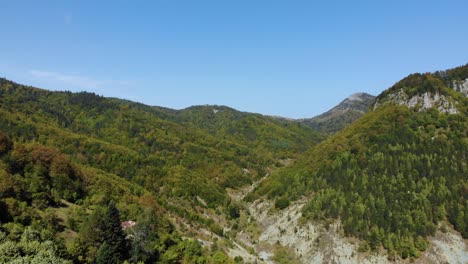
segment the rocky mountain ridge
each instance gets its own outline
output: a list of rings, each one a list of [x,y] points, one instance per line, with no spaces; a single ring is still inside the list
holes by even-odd
[[[457,102],[449,99],[449,97],[439,93],[426,92],[422,94],[416,95],[410,97],[403,89],[395,93],[390,94],[387,103],[391,102],[400,105],[404,105],[411,108],[416,108],[420,111],[426,110],[432,108],[437,108],[439,112],[450,114],[454,114],[458,113],[457,106]],[[374,105],[373,110],[377,109],[382,104],[378,100]]]
[[[404,105],[410,108],[415,108],[419,111],[427,110],[431,108],[437,108],[438,112],[449,114],[455,114],[459,113],[458,107],[459,103],[458,101],[454,99],[452,94],[446,94],[435,91],[427,91],[422,93],[410,95],[402,88],[400,90],[391,93],[387,95],[387,98],[383,99],[378,99],[374,104],[373,111],[383,104],[392,103],[399,105]],[[454,80],[451,86],[448,86],[458,93],[466,97],[468,96],[468,79],[463,80]]]
[[[356,120],[366,112],[372,104],[374,102],[375,96],[365,93],[355,93],[345,99],[336,106],[330,110],[322,114],[312,118],[302,119],[298,120],[298,121],[322,132],[329,133],[335,133]]]

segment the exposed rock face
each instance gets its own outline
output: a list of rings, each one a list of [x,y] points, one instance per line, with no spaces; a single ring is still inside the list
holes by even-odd
[[[262,260],[257,263],[275,263],[267,259],[274,253],[266,251],[259,251],[260,247],[265,249],[265,245],[273,245],[278,244],[290,248],[302,263],[399,263],[403,264],[412,263],[468,263],[468,245],[467,240],[462,238],[460,234],[448,226],[447,232],[436,231],[435,236],[429,238],[430,246],[418,259],[414,260],[397,258],[393,260],[389,260],[388,256],[383,250],[378,253],[362,253],[358,251],[358,241],[344,237],[340,221],[334,221],[327,229],[323,224],[309,221],[301,222],[301,209],[306,203],[307,199],[300,200],[283,210],[269,213],[274,204],[270,201],[256,201],[248,206],[250,213],[261,226],[261,232],[255,245],[247,239],[237,238],[245,244],[254,247]]]
[[[457,81],[453,81],[453,88],[454,90],[463,94],[466,96],[468,96],[468,79],[464,79],[466,80]]]
[[[440,232],[442,231],[437,231],[434,237],[429,238],[430,243],[430,247],[423,254],[421,258],[416,261],[416,263],[468,263],[468,245],[467,240],[462,238],[456,231],[451,228],[450,227],[446,233]]]
[[[250,207],[250,211],[259,223],[262,223],[262,232],[258,240],[260,244],[264,243],[272,245],[278,243],[292,250],[302,263],[389,263],[386,255],[365,255],[358,253],[357,246],[348,239],[341,235],[341,224],[337,221],[330,225],[328,229],[321,224],[310,222],[300,223],[301,213],[301,209],[306,203],[306,198],[279,212],[272,214],[267,213],[272,206],[272,203],[267,201],[258,203],[253,203]]]
[[[450,98],[444,95],[437,93],[432,93],[428,92],[410,97],[405,92],[402,88],[398,92],[388,95],[388,99],[383,103],[377,101],[374,106],[374,110],[378,108],[381,105],[390,102],[400,105],[405,105],[411,108],[416,108],[420,111],[426,110],[434,107],[438,109],[441,113],[455,114],[459,113],[455,105],[459,104],[455,101],[450,100]]]

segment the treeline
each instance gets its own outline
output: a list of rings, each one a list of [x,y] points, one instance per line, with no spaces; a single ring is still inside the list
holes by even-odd
[[[464,238],[468,237],[468,191],[467,167],[468,139],[467,98],[458,94],[457,108],[461,113],[452,115],[441,114],[435,108],[420,112],[403,106],[389,105],[379,107],[375,112],[368,113],[355,123],[315,147],[293,166],[285,168],[265,181],[255,192],[245,199],[252,200],[264,195],[277,200],[294,200],[303,195],[311,195],[310,200],[303,210],[303,216],[308,219],[315,220],[340,219],[346,235],[359,238],[363,241],[359,249],[364,250],[385,248],[391,257],[416,258],[428,245],[427,237],[433,235],[441,221],[449,221]],[[423,75],[412,75],[397,84],[405,87],[414,85],[419,92],[445,90],[449,89],[441,80],[434,82],[443,86],[427,89]],[[437,77],[431,76],[426,81]],[[449,94],[455,91],[444,91]]]

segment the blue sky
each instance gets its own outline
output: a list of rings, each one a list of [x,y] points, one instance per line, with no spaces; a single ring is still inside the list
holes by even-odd
[[[468,32],[467,19],[468,1],[277,1],[273,0],[197,1],[162,0],[148,1],[0,1],[2,17],[0,25],[0,76],[22,83],[52,90],[91,91],[99,94],[179,109],[198,104],[212,104],[227,105],[243,111],[297,118],[314,116],[329,109],[351,94],[357,92],[366,92],[376,95],[410,73],[431,71],[459,66],[468,63]]]

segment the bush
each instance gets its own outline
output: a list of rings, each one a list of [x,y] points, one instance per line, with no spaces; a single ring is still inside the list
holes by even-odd
[[[240,256],[236,256],[234,259],[235,262],[238,263],[243,263],[243,258]]]
[[[282,197],[280,198],[278,198],[275,202],[275,208],[282,210],[283,209],[287,208],[290,204],[290,202],[288,198]]]

